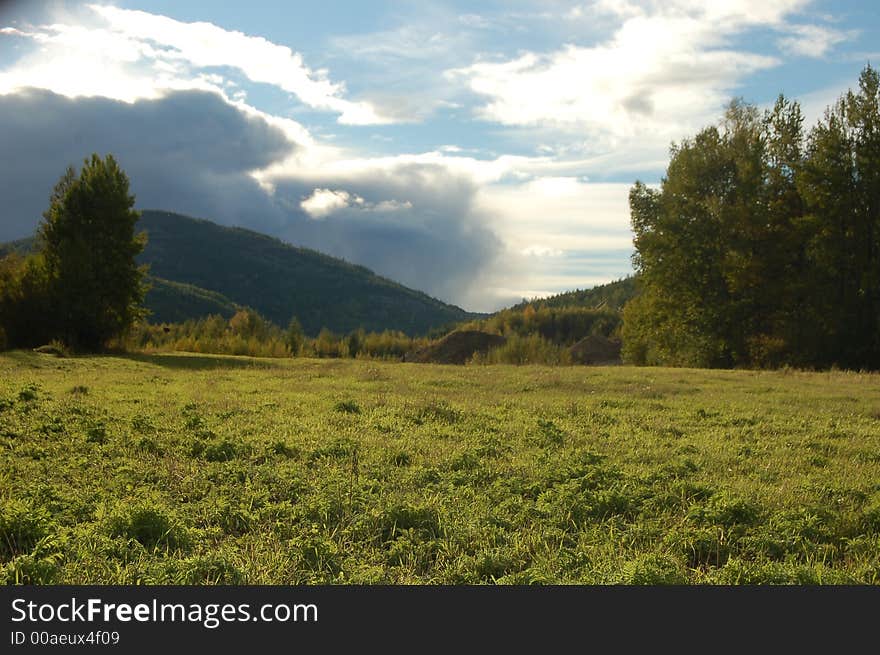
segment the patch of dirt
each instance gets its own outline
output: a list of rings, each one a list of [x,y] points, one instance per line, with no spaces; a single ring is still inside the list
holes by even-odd
[[[596,335],[591,335],[575,343],[569,350],[572,363],[588,365],[608,365],[621,363],[621,342],[616,340]]]
[[[464,364],[477,353],[486,353],[492,348],[500,347],[507,341],[504,337],[479,331],[469,330],[452,332],[437,342],[427,347],[405,354],[402,360],[406,362],[450,364]]]
[[[51,345],[45,345],[37,347],[32,350],[37,353],[51,355],[57,357],[64,357],[65,353],[59,348]]]

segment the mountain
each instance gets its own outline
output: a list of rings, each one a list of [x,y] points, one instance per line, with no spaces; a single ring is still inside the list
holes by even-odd
[[[323,326],[341,334],[361,327],[368,331],[398,330],[411,335],[425,334],[434,329],[484,315],[471,313],[377,275],[368,269],[309,249],[296,247],[269,236],[241,228],[224,227],[208,221],[162,211],[143,210],[136,229],[147,232],[148,244],[137,260],[149,266],[151,288],[145,300],[152,322],[173,322],[215,313],[229,316],[240,306],[250,307],[283,327],[296,315],[307,334],[316,335]],[[11,251],[26,252],[33,249],[33,238],[0,245],[0,257]]]
[[[340,333],[363,327],[366,331],[399,330],[409,334],[423,334],[434,328],[469,318],[470,313],[377,275],[368,269],[309,249],[295,247],[274,238],[245,229],[224,227],[210,222],[166,212],[143,211],[137,228],[148,232],[148,245],[139,260],[150,265],[150,275],[215,292],[238,304],[252,307],[277,324],[285,326],[292,316],[297,316],[307,333],[316,334],[323,326]]]
[[[619,311],[636,294],[636,278],[632,275],[619,280],[587,289],[570,291],[548,297],[520,303],[510,308],[515,310],[524,309],[528,304],[536,308],[545,307],[549,308],[582,307]]]
[[[226,318],[231,317],[241,306],[221,294],[192,285],[149,276],[148,280],[149,288],[144,302],[151,311],[150,321],[156,323],[167,323],[182,322],[192,318],[214,314],[218,314]]]

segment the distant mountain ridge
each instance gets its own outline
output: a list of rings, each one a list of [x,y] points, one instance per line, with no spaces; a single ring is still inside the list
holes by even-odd
[[[149,265],[151,289],[145,299],[152,323],[176,322],[213,313],[229,316],[241,306],[251,307],[278,325],[285,326],[294,315],[308,334],[314,335],[325,327],[341,334],[361,327],[368,331],[398,330],[411,335],[426,334],[433,330],[484,315],[471,313],[380,276],[366,268],[308,249],[293,246],[278,239],[242,228],[224,227],[209,221],[163,211],[143,210],[136,229],[147,232],[149,242],[137,261]],[[24,253],[33,250],[35,241],[31,238],[0,245],[0,256],[16,251]]]
[[[509,309],[520,310],[530,305],[536,308],[545,307],[549,308],[580,307],[618,311],[622,309],[625,304],[636,295],[636,276],[628,276],[621,279],[587,289],[564,292],[556,295],[522,302]]]

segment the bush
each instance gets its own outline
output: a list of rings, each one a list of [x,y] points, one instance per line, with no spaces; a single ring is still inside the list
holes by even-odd
[[[358,414],[362,412],[358,404],[353,400],[346,400],[337,402],[334,407],[335,411],[343,413],[347,413]]]
[[[219,554],[206,554],[192,557],[170,563],[170,576],[174,584],[189,585],[240,585],[246,582],[245,575],[235,566]]]
[[[682,564],[669,556],[648,553],[640,556],[624,565],[620,575],[619,583],[629,585],[676,585],[687,584],[688,580],[686,572]]]
[[[568,350],[551,342],[536,333],[526,336],[513,335],[507,339],[504,345],[489,351],[484,358],[475,357],[474,363],[499,364],[513,364],[517,365],[534,364],[557,365],[570,363],[570,355]]]
[[[386,542],[390,541],[403,532],[411,530],[425,537],[438,537],[442,530],[439,512],[436,508],[424,505],[416,505],[408,503],[402,503],[387,507],[378,518],[378,526],[382,540]]]
[[[131,506],[127,505],[119,508],[109,519],[109,531],[111,537],[122,537],[136,541],[148,549],[163,549],[174,550],[185,546],[188,542],[187,534],[183,527],[168,509],[159,505],[144,502]]]
[[[32,555],[24,555],[17,557],[6,565],[0,568],[0,584],[17,585],[27,585],[50,584],[54,583],[59,573],[59,562],[61,558],[59,554],[55,553],[43,557]]]
[[[42,509],[33,507],[19,500],[9,500],[0,505],[0,561],[8,561],[17,556],[29,554],[37,544],[47,533],[48,517]]]

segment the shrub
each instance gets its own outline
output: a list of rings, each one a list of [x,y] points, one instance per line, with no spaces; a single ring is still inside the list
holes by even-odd
[[[425,505],[416,505],[408,503],[402,503],[389,506],[382,511],[378,518],[378,526],[383,542],[391,540],[404,531],[411,530],[421,535],[429,537],[438,537],[441,532],[441,525],[439,513],[436,508]]]
[[[344,413],[359,414],[361,410],[358,404],[353,400],[346,400],[344,401],[340,401],[335,404],[334,409],[338,412]]]
[[[0,505],[0,561],[8,561],[19,555],[25,555],[31,552],[34,547],[47,533],[48,517],[42,508],[35,508],[30,505],[18,500],[9,500]]]
[[[862,514],[862,522],[865,530],[876,533],[880,533],[880,493],[877,493],[867,505]]]
[[[570,363],[570,355],[567,349],[553,343],[539,335],[535,334],[524,336],[514,334],[509,337],[504,345],[489,351],[481,361],[479,357],[474,362],[480,361],[489,364],[513,364],[517,365],[534,364],[557,365]]]
[[[677,561],[671,557],[666,555],[648,553],[639,556],[635,559],[625,564],[620,574],[619,583],[629,585],[680,585],[689,582],[683,566]]]
[[[234,565],[221,555],[217,554],[208,554],[190,557],[183,560],[173,561],[169,564],[170,569],[170,576],[174,584],[191,585],[237,585],[246,583],[245,575]]]
[[[726,493],[722,493],[711,497],[705,505],[695,505],[689,512],[689,518],[700,524],[713,524],[722,526],[728,529],[736,525],[751,525],[759,518],[759,510],[757,506],[745,500],[733,497]]]
[[[240,447],[234,442],[228,439],[224,439],[218,442],[210,443],[206,445],[202,454],[205,460],[212,462],[222,462],[234,459],[239,453]]]
[[[0,568],[0,584],[15,585],[27,585],[52,584],[56,579],[59,573],[58,556],[50,557],[38,557],[31,555],[18,556],[8,564]]]
[[[106,427],[100,423],[89,427],[86,432],[86,441],[90,443],[95,443],[99,445],[106,443],[107,439],[107,434]]]
[[[145,502],[120,507],[109,519],[109,531],[111,537],[121,537],[134,540],[149,549],[162,549],[173,550],[185,546],[188,542],[186,531],[169,510],[162,506]]]
[[[24,402],[29,402],[37,400],[39,387],[35,384],[29,383],[22,388],[19,392],[18,396],[18,400]]]

